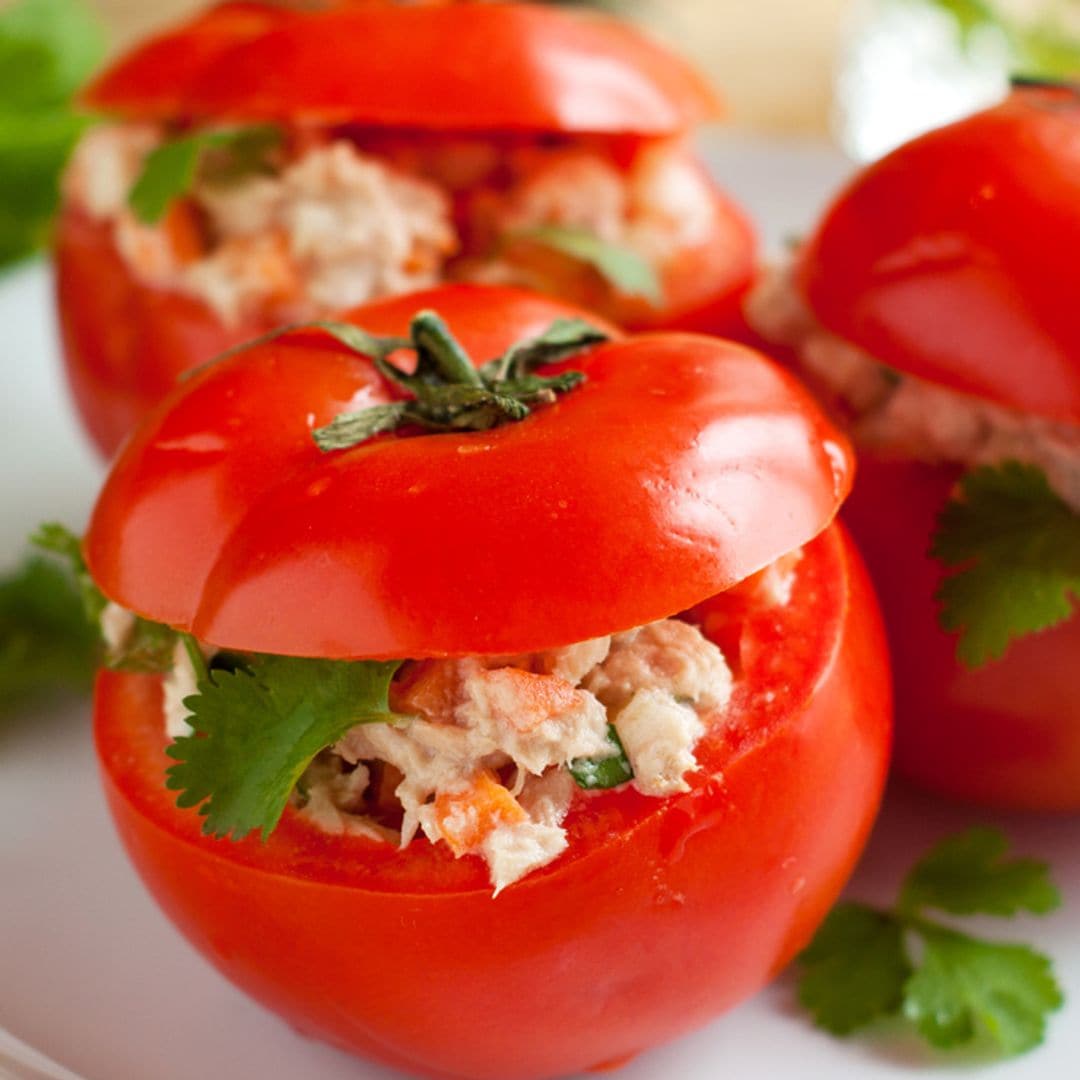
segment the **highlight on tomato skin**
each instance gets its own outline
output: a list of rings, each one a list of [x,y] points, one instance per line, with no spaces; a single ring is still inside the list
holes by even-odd
[[[610,336],[586,319],[549,320],[556,302],[516,291],[453,287],[378,305],[379,317],[286,332],[234,353],[185,380],[145,421],[115,463],[82,549],[102,601],[112,667],[98,678],[95,733],[108,801],[132,860],[165,911],[221,972],[304,1032],[419,1075],[538,1080],[625,1059],[704,1024],[763,986],[809,939],[847,879],[872,824],[884,784],[891,730],[889,667],[877,606],[857,552],[834,518],[851,484],[851,451],[800,386],[764,357],[735,344],[683,333]],[[125,651],[153,629],[158,676],[124,670]]]
[[[304,10],[250,2],[221,4],[137,47],[100,76],[87,92],[86,104],[108,117],[80,142],[67,171],[55,246],[64,351],[77,404],[96,443],[109,454],[176,375],[261,329],[333,314],[369,301],[454,280],[519,285],[551,293],[633,328],[677,326],[716,332],[739,325],[738,304],[754,273],[755,238],[745,215],[708,175],[687,141],[695,126],[720,111],[715,97],[692,67],[619,20],[530,3],[407,5],[381,1]]]
[[[1003,808],[1061,811],[1080,810],[1080,690],[1071,660],[1080,630],[1072,555],[1080,541],[1080,356],[1067,252],[1079,237],[1080,100],[1070,87],[1018,86],[1001,104],[926,134],[859,172],[839,194],[790,264],[757,288],[746,309],[762,338],[775,343],[849,432],[861,457],[859,479],[845,512],[880,590],[897,672],[897,768],[904,776],[943,794]]]

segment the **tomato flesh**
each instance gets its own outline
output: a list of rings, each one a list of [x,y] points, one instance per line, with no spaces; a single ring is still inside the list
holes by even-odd
[[[444,846],[416,842],[404,851],[365,838],[328,836],[289,811],[269,841],[220,842],[201,836],[196,813],[177,810],[161,779],[166,759],[157,680],[103,672],[96,689],[96,739],[110,806],[129,854],[159,902],[186,935],[226,976],[302,1030],[397,1067],[426,1075],[520,1080],[565,1074],[632,1055],[704,1023],[759,988],[805,943],[839,892],[867,836],[883,786],[889,739],[889,669],[874,601],[857,554],[836,525],[806,549],[790,606],[750,612],[742,634],[740,681],[729,711],[700,744],[688,795],[652,800],[628,790],[579,796],[567,821],[569,851],[492,899],[484,865],[477,857],[453,860]],[[721,595],[694,612],[704,626]]]

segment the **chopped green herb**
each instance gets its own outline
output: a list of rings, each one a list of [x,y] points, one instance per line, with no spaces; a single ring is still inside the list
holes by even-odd
[[[200,175],[214,182],[228,182],[251,173],[266,170],[268,154],[280,143],[280,130],[270,125],[254,125],[245,127],[194,132],[166,141],[147,155],[141,172],[129,194],[129,205],[139,220],[147,224],[155,224],[163,218],[172,202],[189,193]]]
[[[604,241],[587,229],[551,225],[521,231],[514,235],[552,249],[590,266],[598,272],[610,286],[623,295],[642,297],[655,307],[663,303],[664,295],[660,278],[651,263],[629,247]]]
[[[100,22],[90,6],[80,0],[21,0],[0,12],[0,137],[0,266],[26,256],[47,242],[49,227],[59,202],[59,175],[70,150],[90,120],[74,111],[71,98],[104,56],[104,36]]]
[[[926,917],[926,908],[957,914],[1012,916],[1022,911],[1043,914],[1060,905],[1060,895],[1051,883],[1046,865],[1031,859],[1006,859],[1007,841],[996,829],[974,829],[938,843],[909,873],[895,908],[883,910],[852,902],[837,905],[800,958],[799,998],[819,1027],[843,1036],[883,1016],[903,1016],[933,1046],[944,1049],[971,1042],[980,1034],[988,1036],[1005,1056],[1022,1053],[1042,1043],[1048,1015],[1062,1005],[1063,997],[1048,958],[1025,945],[982,940]]]
[[[1063,622],[1072,616],[1080,590],[1080,517],[1050,487],[1043,472],[1035,466],[1010,461],[1001,465],[975,468],[962,479],[958,496],[949,502],[940,514],[930,553],[953,572],[943,580],[936,597],[942,604],[940,619],[944,629],[959,632],[958,656],[968,667],[977,667],[1002,656],[1013,640]]]
[[[586,790],[614,788],[633,779],[634,773],[614,725],[609,723],[607,737],[614,752],[610,756],[591,758],[579,758],[570,763],[569,770],[578,786]]]
[[[389,684],[400,662],[336,661],[260,655],[232,671],[216,669],[199,682],[198,694],[185,700],[194,734],[174,740],[166,752],[178,762],[168,769],[167,787],[181,793],[176,802],[182,807],[197,807],[205,817],[204,833],[237,839],[259,829],[264,839],[273,831],[300,776],[318,752],[334,743],[356,724],[397,720],[388,703]]]

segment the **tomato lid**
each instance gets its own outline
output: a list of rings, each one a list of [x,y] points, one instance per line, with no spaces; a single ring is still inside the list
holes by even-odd
[[[444,130],[525,130],[670,136],[720,113],[719,100],[694,68],[632,27],[614,18],[525,3],[433,3],[403,6],[389,0],[347,1],[324,9],[304,11],[253,3],[225,3],[133,49],[93,82],[83,98],[87,106],[139,120],[206,120],[306,122],[328,125],[350,123]]]
[[[834,203],[798,257],[797,283],[820,322],[892,368],[995,402],[1057,420],[1080,422],[1080,333],[1075,284],[1075,253],[1080,245],[1080,96],[1069,88],[1037,86],[1018,89],[1002,104],[915,139],[859,173]]]
[[[653,334],[609,341],[556,366],[585,372],[586,382],[521,421],[486,431],[379,437],[346,450],[322,453],[311,433],[345,410],[393,400],[394,393],[370,361],[320,331],[300,331],[227,357],[180,385],[138,430],[115,464],[94,512],[84,548],[90,570],[105,594],[125,607],[229,649],[330,657],[404,657],[517,652],[568,644],[675,614],[743,579],[824,530],[850,488],[853,465],[849,448],[797,382],[761,355],[736,344],[690,334]],[[561,303],[515,290],[454,286],[357,309],[348,320],[372,332],[402,334],[417,310],[437,309],[471,357],[484,361],[546,328],[556,317],[581,314]]]

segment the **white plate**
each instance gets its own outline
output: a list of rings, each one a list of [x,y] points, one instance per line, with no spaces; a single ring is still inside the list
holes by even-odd
[[[90,1080],[221,1080],[262,1076],[331,1080],[383,1080],[396,1075],[302,1037],[229,985],[186,944],[151,902],[120,852],[98,791],[85,704],[36,712],[0,730],[0,1026]],[[27,532],[39,521],[58,518],[81,528],[102,472],[79,433],[60,377],[46,267],[34,265],[0,280],[0,566],[15,562]],[[910,862],[940,835],[978,821],[1004,825],[1021,852],[1051,859],[1067,900],[1060,914],[986,929],[1034,942],[1052,954],[1071,1002],[1052,1022],[1047,1044],[1032,1055],[992,1068],[999,1080],[1075,1080],[1080,1050],[1080,921],[1072,902],[1080,895],[1080,820],[1018,818],[947,806],[911,792],[895,791],[890,797],[869,852],[849,891],[855,897],[888,901]],[[641,1057],[617,1074],[621,1080],[713,1080],[717,1076],[810,1080],[956,1076],[957,1063],[970,1075],[990,1070],[964,1059],[935,1057],[890,1031],[842,1043],[815,1031],[794,1005],[791,980],[782,979],[769,990],[696,1034]],[[730,139],[708,146],[709,158],[729,186],[765,225],[771,246],[804,227],[847,166],[825,147]]]

